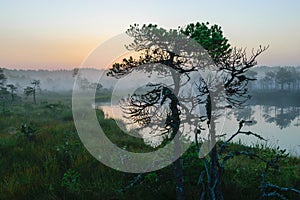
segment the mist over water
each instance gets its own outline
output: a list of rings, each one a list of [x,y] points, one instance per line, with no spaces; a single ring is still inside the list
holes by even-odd
[[[55,70],[51,71],[45,70],[14,70],[4,69],[4,72],[7,77],[7,83],[14,84],[19,88],[17,92],[22,93],[24,88],[31,83],[32,80],[40,80],[41,84],[40,85],[41,90],[44,90],[56,92],[70,91],[73,89],[75,78],[73,75],[73,70]],[[106,70],[90,69],[81,69],[81,78],[87,79],[89,83],[98,83],[99,78],[97,74],[102,74],[104,80],[100,84],[105,88],[110,88],[116,81],[116,79],[106,76]]]
[[[298,82],[296,81],[292,84],[286,83],[281,91],[280,85],[273,83],[270,76],[270,72],[275,72],[279,70],[279,67],[257,67],[252,70],[256,75],[257,80],[250,83],[250,93],[253,97],[247,103],[249,105],[241,109],[231,110],[227,112],[225,124],[221,134],[227,134],[224,138],[228,137],[236,131],[239,120],[251,120],[253,124],[248,124],[245,129],[262,135],[268,142],[259,141],[255,138],[242,135],[235,139],[235,142],[240,142],[247,145],[252,145],[261,144],[272,147],[280,146],[282,148],[286,149],[293,155],[300,155],[300,100]],[[68,92],[72,91],[75,79],[73,75],[73,70],[56,70],[52,71],[44,70],[14,70],[4,69],[4,72],[7,77],[7,84],[11,83],[17,85],[17,94],[23,94],[23,89],[30,84],[32,80],[41,80],[41,90],[57,92]],[[114,78],[106,76],[106,70],[90,69],[82,69],[80,76],[82,79],[86,79],[89,83],[98,83],[99,77],[101,80],[100,84],[105,88],[110,89],[115,85],[118,80]],[[110,106],[110,103],[101,102],[95,102],[105,113],[107,118],[121,119],[123,112],[117,105]],[[300,68],[295,66],[296,72],[300,73]],[[121,85],[121,87],[126,87],[126,85]],[[97,75],[101,74],[101,78]]]

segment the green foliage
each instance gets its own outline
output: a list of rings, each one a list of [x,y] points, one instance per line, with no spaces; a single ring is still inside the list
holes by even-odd
[[[70,169],[65,173],[64,174],[61,182],[61,186],[67,189],[68,192],[73,193],[79,193],[81,190],[80,177],[81,177],[80,173],[74,170],[74,169]]]
[[[209,27],[209,23],[202,23],[196,22],[198,23],[191,23],[186,26],[181,28],[181,32],[186,35],[198,42],[203,48],[207,50],[213,61],[217,63],[222,59],[226,59],[226,57],[230,54],[232,50],[231,46],[228,42],[228,40],[223,34],[221,27],[217,25],[213,25]]]
[[[158,176],[156,172],[151,172],[153,173],[149,173],[145,176],[145,180],[148,182],[153,183],[158,183],[159,181],[159,180]]]
[[[31,122],[28,126],[25,122],[23,125],[22,123],[21,130],[20,129],[21,133],[22,134],[26,136],[29,141],[30,139],[30,141],[34,139],[35,134],[37,130],[33,125]]]

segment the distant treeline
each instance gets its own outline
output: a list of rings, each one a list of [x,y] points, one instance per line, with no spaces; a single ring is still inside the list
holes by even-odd
[[[254,68],[247,72],[247,76],[257,80],[250,82],[250,90],[267,90],[272,91],[276,90],[295,91],[300,91],[300,66],[295,67],[293,66],[281,66],[273,67],[263,66],[259,66]],[[7,78],[7,82],[16,85],[20,89],[27,85],[33,80],[41,80],[41,89],[45,90],[54,91],[68,91],[72,90],[74,83],[75,78],[72,75],[74,70],[55,70],[51,71],[47,70],[18,70],[4,69],[4,73]],[[88,81],[92,83],[98,82],[99,78],[99,73],[102,77],[99,83],[105,88],[111,88],[117,80],[106,76],[106,70],[91,69],[85,69],[81,70],[81,77]]]
[[[295,67],[291,66],[275,67],[260,66],[262,67],[257,67],[248,72],[248,75],[256,79],[255,81],[251,82],[250,87],[253,90],[262,90],[277,91],[281,90],[288,91],[299,91],[300,89],[300,66]]]
[[[22,93],[25,87],[33,81],[31,80],[40,80],[40,86],[42,90],[55,91],[72,91],[73,87],[76,77],[73,76],[73,70],[52,70],[54,71],[46,70],[13,70],[4,68],[3,70],[7,80],[6,82],[13,84],[18,88],[18,93]],[[106,77],[106,73],[104,70],[92,69],[87,68],[80,70],[81,75],[80,76],[85,82],[89,82],[91,84],[98,83],[99,75],[104,76],[99,83],[105,88],[110,88],[115,80],[111,78]]]

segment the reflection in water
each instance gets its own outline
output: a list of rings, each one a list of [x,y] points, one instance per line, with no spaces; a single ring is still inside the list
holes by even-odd
[[[291,106],[286,107],[282,106],[278,107],[274,106],[263,106],[263,111],[262,115],[267,123],[274,123],[281,129],[286,128],[290,126],[293,121],[295,123],[291,125],[299,126],[299,121],[300,123],[299,117],[300,113],[300,109],[299,107]]]
[[[278,106],[260,105],[258,110],[257,106],[248,106],[242,109],[235,110],[230,112],[230,116],[228,116],[228,119],[232,119],[233,115],[238,121],[242,120],[251,120],[253,125],[257,124],[257,120],[255,117],[256,112],[259,112],[259,117],[263,119],[265,123],[270,123],[275,125],[281,129],[287,128],[291,126],[296,126],[296,127],[300,126],[300,107],[292,106]]]
[[[287,149],[293,155],[300,155],[300,134],[299,130],[300,120],[300,107],[294,106],[290,106],[280,105],[276,106],[266,105],[252,105],[240,110],[236,110],[230,113],[228,117],[230,119],[229,126],[235,126],[235,123],[233,121],[242,119],[246,120],[250,120],[254,122],[249,129],[254,132],[261,134],[264,138],[268,140],[267,146],[273,146],[271,147],[279,146],[282,148]],[[259,141],[255,141],[248,137],[240,137],[241,141],[247,144],[255,144]],[[227,130],[234,131],[234,130],[227,126]]]
[[[159,112],[153,113],[157,116],[152,115],[151,119],[151,123],[146,127],[141,128],[138,124],[132,122],[126,115],[123,111],[120,105],[113,105],[113,106],[109,103],[100,103],[102,104],[92,106],[96,108],[103,110],[105,118],[114,118],[119,128],[125,133],[134,137],[143,138],[144,143],[154,148],[162,145],[166,138],[170,139],[169,136],[169,131],[165,129],[165,120],[168,116],[162,116],[168,114],[168,106],[159,106]],[[183,137],[183,141],[194,141],[195,137],[194,135],[194,131],[197,127],[192,123],[180,123],[179,130]],[[205,132],[206,129],[202,128],[202,137],[208,136]],[[182,120],[186,120],[192,122],[186,117],[185,119],[183,116]],[[202,140],[199,136],[198,141]],[[160,118],[157,121],[156,118]]]
[[[300,155],[300,134],[299,130],[300,122],[300,107],[294,106],[281,106],[259,105],[248,106],[242,109],[238,109],[227,113],[227,120],[221,134],[226,133],[228,137],[235,132],[238,125],[238,121],[242,120],[251,120],[253,124],[249,124],[248,130],[250,130],[256,133],[261,134],[264,138],[268,140],[267,146],[280,146],[280,147],[288,150],[293,155]],[[122,111],[119,107],[115,106],[111,106],[107,104],[102,104],[98,107],[103,110],[107,118],[122,119]],[[236,141],[241,140],[245,144],[250,145],[254,145],[261,142],[254,138],[246,136],[241,136],[236,139]]]
[[[254,117],[255,111],[253,107],[249,106],[244,108],[234,110],[234,111],[229,112],[229,116],[227,117],[230,119],[232,119],[232,117],[236,119],[237,121],[244,120],[248,121],[252,121],[252,123],[248,125],[250,126],[254,126],[253,125],[257,124],[257,122],[255,118]]]

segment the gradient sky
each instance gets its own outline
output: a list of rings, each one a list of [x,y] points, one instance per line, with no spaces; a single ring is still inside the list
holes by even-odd
[[[73,68],[80,65],[93,49],[106,40],[126,30],[132,23],[154,23],[166,28],[174,28],[192,22],[205,22],[216,23],[222,27],[226,36],[232,45],[250,48],[255,48],[259,45],[270,45],[270,49],[258,59],[260,65],[300,65],[300,1],[296,0],[264,0],[257,0],[245,1],[229,0],[225,1],[207,0],[203,1],[199,0],[182,1],[170,0],[157,0],[145,1],[139,0],[121,1],[111,0],[107,1],[49,0],[0,0],[0,67],[23,69],[50,69]]]

